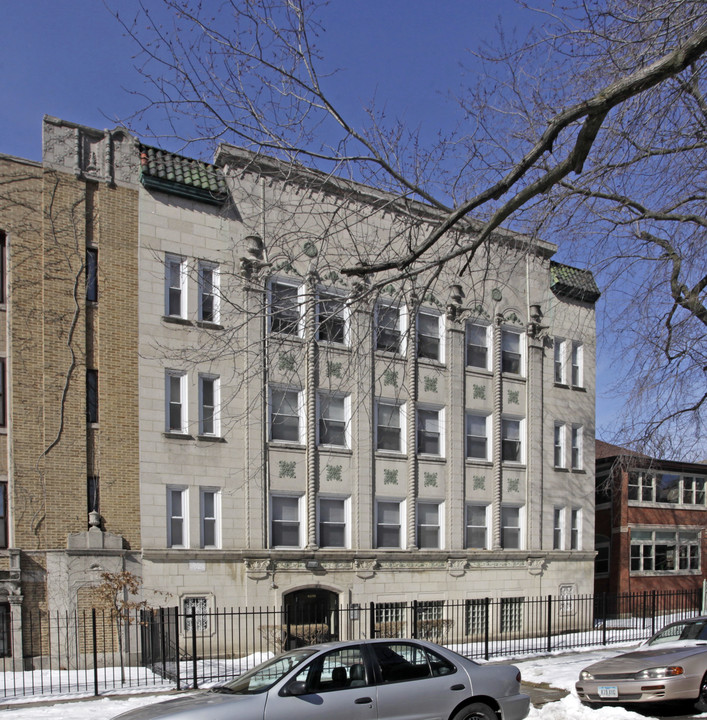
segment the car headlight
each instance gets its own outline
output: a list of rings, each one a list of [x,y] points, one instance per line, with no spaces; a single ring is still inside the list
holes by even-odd
[[[650,668],[642,671],[635,674],[635,678],[640,680],[647,679],[653,679],[666,678],[681,675],[684,673],[684,669],[680,666],[669,666],[663,667]]]
[[[589,681],[594,679],[593,675],[589,672],[586,670],[582,670],[580,673],[579,677],[580,681]]]

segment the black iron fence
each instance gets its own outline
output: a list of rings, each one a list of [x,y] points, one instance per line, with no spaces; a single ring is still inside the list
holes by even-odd
[[[177,607],[135,611],[119,614],[94,610],[70,614],[23,613],[21,629],[10,624],[0,627],[0,647],[6,647],[8,656],[1,658],[0,688],[6,700],[23,696],[62,693],[102,694],[120,688],[176,688],[197,687],[234,677],[270,656],[292,647],[330,640],[351,640],[379,637],[409,637],[429,640],[446,646],[476,661],[545,653],[560,650],[641,641],[672,620],[699,614],[702,604],[701,591],[678,591],[619,595],[477,598],[455,601],[369,603],[345,606],[315,605],[200,611],[192,604],[187,612]],[[22,643],[22,653],[12,647],[13,641]]]

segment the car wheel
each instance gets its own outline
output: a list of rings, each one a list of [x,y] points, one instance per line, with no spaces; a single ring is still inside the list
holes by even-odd
[[[706,672],[700,683],[699,693],[697,698],[694,704],[695,709],[700,713],[707,712],[707,674]]]
[[[450,720],[498,720],[496,713],[487,705],[483,703],[472,703],[459,710]]]

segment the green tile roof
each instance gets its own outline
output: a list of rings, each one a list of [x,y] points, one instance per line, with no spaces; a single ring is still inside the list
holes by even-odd
[[[140,144],[141,181],[145,187],[214,204],[222,204],[228,196],[228,190],[223,172],[217,166],[145,145]]]
[[[591,303],[597,302],[601,294],[591,271],[576,268],[553,261],[551,261],[550,266],[551,283],[550,287],[555,294]]]

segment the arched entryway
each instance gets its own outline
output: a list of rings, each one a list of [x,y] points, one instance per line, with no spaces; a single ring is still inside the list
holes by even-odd
[[[338,613],[339,601],[337,593],[317,587],[295,590],[284,595],[283,600],[288,628],[288,648],[331,640],[338,640],[339,634],[339,620]]]

